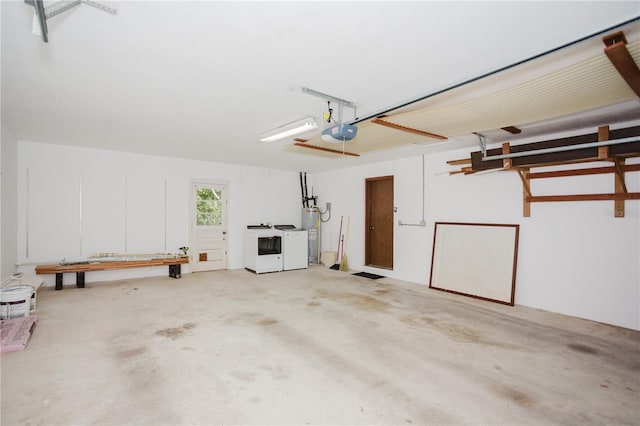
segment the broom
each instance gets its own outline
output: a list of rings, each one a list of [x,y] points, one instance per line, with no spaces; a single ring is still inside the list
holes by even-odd
[[[348,239],[349,226],[350,222],[350,215],[349,217],[348,215],[345,235],[346,237],[342,247],[343,252],[339,269],[341,271],[347,271],[349,270],[347,260],[346,248],[346,244]]]
[[[330,269],[335,270],[339,270],[340,264],[337,260],[340,253],[342,238],[342,232],[343,216],[341,216],[341,219],[339,231],[339,235],[337,253],[336,263],[333,264],[330,268]]]

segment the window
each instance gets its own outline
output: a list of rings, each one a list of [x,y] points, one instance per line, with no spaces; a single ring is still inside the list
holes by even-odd
[[[214,226],[222,224],[222,189],[206,188],[197,188],[196,212],[197,220],[197,226]]]

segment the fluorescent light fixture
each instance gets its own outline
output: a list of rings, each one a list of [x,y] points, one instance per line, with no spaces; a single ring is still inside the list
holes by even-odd
[[[260,134],[259,138],[260,142],[268,143],[312,130],[316,129],[318,127],[314,117],[305,117],[305,118],[288,123],[266,132]]]

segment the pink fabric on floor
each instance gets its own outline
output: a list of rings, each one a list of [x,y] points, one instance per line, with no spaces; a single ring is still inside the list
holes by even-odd
[[[30,338],[35,328],[37,321],[37,316],[26,316],[11,319],[1,320],[0,322],[1,336],[0,353],[23,350],[27,345]]]

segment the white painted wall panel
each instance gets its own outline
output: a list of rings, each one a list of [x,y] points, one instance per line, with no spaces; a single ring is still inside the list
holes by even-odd
[[[28,230],[28,260],[37,262],[77,258],[81,256],[80,249],[80,176],[77,170],[62,167],[48,168],[35,166],[28,169],[28,206],[25,212]]]
[[[163,252],[165,245],[165,224],[166,220],[165,207],[165,190],[164,179],[155,176],[129,175],[126,180],[126,252],[133,253],[150,253]]]
[[[4,123],[0,123],[1,130],[0,139],[1,143],[0,150],[0,189],[0,213],[1,217],[0,224],[0,276],[2,279],[16,272],[17,252],[17,213],[18,209],[17,204],[18,200],[17,183],[17,141],[11,131],[6,127]]]
[[[188,177],[183,177],[174,176],[167,178],[166,182],[167,188],[166,211],[167,216],[166,241],[166,251],[171,252],[177,252],[180,247],[188,246],[189,219],[188,214],[189,192]]]
[[[125,177],[109,173],[93,173],[83,172],[82,180],[82,255],[87,256],[107,252],[120,253],[125,251],[125,233],[126,211],[125,187],[126,181]]]

